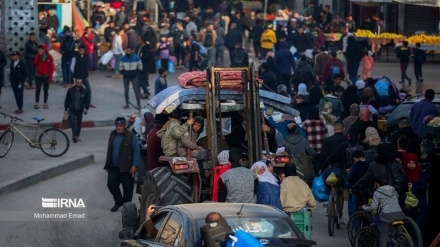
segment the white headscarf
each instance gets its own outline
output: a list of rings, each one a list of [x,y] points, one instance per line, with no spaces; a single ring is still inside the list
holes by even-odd
[[[309,95],[308,91],[307,93],[307,88],[306,84],[302,83],[301,82],[298,86],[298,94],[305,95]]]
[[[221,152],[220,152],[217,157],[220,164],[226,164],[230,163],[229,160],[229,150],[225,150]]]
[[[268,171],[268,167],[267,166],[264,162],[260,161],[258,161],[252,165],[251,170],[253,171],[257,168],[263,167],[265,168],[265,172],[264,173],[260,175],[260,174],[257,175],[259,182],[267,182],[277,186],[279,186],[278,181],[274,175]]]
[[[139,117],[137,117],[133,125],[134,130],[135,130],[138,135],[142,135],[143,134],[142,125],[142,121],[144,120],[144,116],[147,112],[151,112],[147,109],[142,109],[140,113]]]

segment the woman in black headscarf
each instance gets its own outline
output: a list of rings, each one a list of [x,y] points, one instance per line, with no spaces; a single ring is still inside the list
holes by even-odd
[[[151,48],[151,52],[152,54],[156,54],[157,39],[156,34],[152,27],[148,27],[146,33],[142,36],[142,40],[145,42],[149,42],[149,44]],[[154,74],[155,73],[156,73],[155,63],[150,63],[149,72]]]
[[[350,81],[354,84],[357,80],[358,71],[360,63],[361,60],[364,54],[363,48],[362,47],[357,41],[354,36],[351,36],[347,38],[347,46],[345,54],[346,55],[347,67],[347,72],[349,76]]]
[[[349,85],[344,92],[341,97],[341,101],[344,109],[341,119],[345,119],[346,117],[350,115],[350,106],[353,104],[360,104],[360,100],[357,93],[357,87],[354,85]]]

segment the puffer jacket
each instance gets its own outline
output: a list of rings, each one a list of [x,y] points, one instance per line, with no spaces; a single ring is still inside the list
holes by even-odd
[[[399,205],[398,198],[398,194],[394,188],[395,187],[393,187],[389,185],[385,185],[380,187],[374,192],[373,197],[373,201],[371,205],[363,208],[366,211],[371,212],[377,210],[380,206],[381,212],[381,214],[388,213],[392,213],[401,212],[402,210]]]
[[[166,156],[170,157],[175,156],[177,156],[177,144],[180,138],[188,131],[189,127],[190,127],[188,123],[185,123],[181,125],[180,121],[177,119],[172,118],[156,133],[157,137],[161,138],[161,146],[165,155]]]

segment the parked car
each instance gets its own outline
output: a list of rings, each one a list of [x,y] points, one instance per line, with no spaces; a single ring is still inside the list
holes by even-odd
[[[417,102],[425,98],[423,94],[419,94],[409,98],[397,106],[388,117],[386,121],[385,128],[383,129],[383,133],[385,137],[390,137],[392,133],[396,131],[398,128],[398,122],[401,117],[407,117],[409,118],[411,107]],[[433,102],[436,106],[439,112],[440,112],[440,93],[436,93]]]
[[[123,228],[119,234],[120,239],[126,239],[121,242],[121,246],[149,246],[193,246],[201,238],[200,229],[205,223],[205,217],[210,213],[214,211],[221,214],[233,231],[242,230],[251,234],[267,247],[274,246],[288,246],[307,247],[316,245],[315,241],[305,239],[304,235],[288,216],[287,214],[280,210],[269,206],[257,204],[229,203],[193,203],[168,206],[159,209],[152,218],[158,232],[156,238],[152,239],[146,238],[145,229]],[[131,218],[135,222],[137,218],[137,211],[133,210],[131,214],[124,217],[127,219]],[[138,233],[134,237],[134,231]],[[128,203],[134,205],[134,203]]]

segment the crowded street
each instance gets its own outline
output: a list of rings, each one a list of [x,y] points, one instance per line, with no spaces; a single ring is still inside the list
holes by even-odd
[[[193,246],[197,247],[232,246],[370,246],[440,247],[439,189],[440,89],[438,76],[440,43],[438,13],[440,5],[407,1],[365,3],[361,1],[312,1],[268,0],[264,1],[230,0],[203,1],[197,0],[109,0],[49,1],[4,3],[0,0],[0,31],[6,34],[0,37],[0,214],[0,246]],[[420,14],[422,21],[408,25],[406,20],[415,17],[410,8]],[[426,16],[427,6],[432,6],[433,16]],[[401,11],[401,16],[387,14]]]

